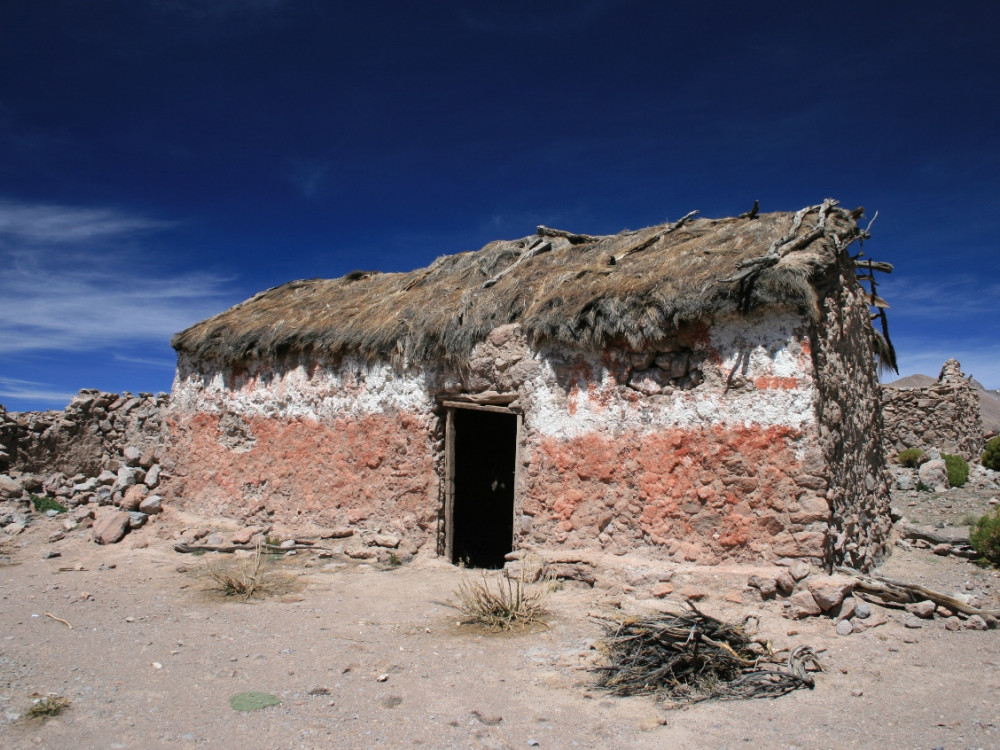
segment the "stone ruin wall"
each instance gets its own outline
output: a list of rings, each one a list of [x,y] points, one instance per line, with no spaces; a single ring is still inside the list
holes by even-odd
[[[923,387],[899,388],[884,385],[881,390],[882,412],[885,423],[884,436],[885,451],[890,457],[907,448],[934,450],[960,455],[967,460],[979,458],[984,446],[980,403],[975,391],[962,372],[960,364],[951,358],[944,365],[936,383]]]
[[[830,472],[830,485],[825,495],[833,510],[829,556],[832,562],[867,570],[888,554],[887,544],[891,526],[889,484],[881,438],[883,426],[869,309],[864,292],[855,281],[854,267],[842,262],[838,275],[829,282],[830,293],[821,301],[821,315],[816,327],[815,369],[819,391],[819,414],[822,452]]]
[[[440,550],[442,528],[443,420],[435,398],[495,390],[518,395],[511,407],[524,413],[515,508],[515,547],[589,549],[621,554],[641,549],[658,558],[711,564],[725,560],[769,561],[785,557],[825,560],[830,518],[828,479],[815,420],[816,391],[808,326],[798,315],[773,316],[723,320],[711,329],[692,328],[643,352],[610,351],[600,356],[566,351],[532,352],[516,325],[498,327],[474,353],[467,371],[458,379],[436,373],[402,374],[387,366],[345,362],[334,368],[310,361],[291,362],[276,370],[260,364],[238,371],[207,367],[181,358],[168,424],[176,467],[166,495],[183,506],[252,523],[277,522],[309,527],[352,526],[364,534],[401,537],[404,549]]]
[[[0,499],[24,499],[29,494],[50,496],[69,506],[81,508],[80,521],[95,516],[91,506],[116,506],[133,513],[132,524],[141,526],[147,516],[161,511],[160,498],[155,493],[173,466],[165,454],[164,415],[170,401],[167,393],[116,394],[85,388],[61,411],[29,412],[8,412],[0,405],[0,473],[4,478],[0,491]]]

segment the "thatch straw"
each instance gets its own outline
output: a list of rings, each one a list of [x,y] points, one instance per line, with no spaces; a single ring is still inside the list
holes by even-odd
[[[517,321],[535,346],[550,342],[597,351],[612,344],[635,347],[659,340],[674,326],[709,316],[769,306],[791,307],[813,316],[817,309],[816,282],[844,256],[844,247],[864,233],[854,221],[859,212],[846,212],[829,202],[797,212],[722,219],[692,219],[599,238],[540,228],[537,236],[491,243],[478,251],[440,257],[428,267],[407,273],[353,273],[339,279],[295,281],[269,290],[174,336],[174,349],[223,364],[312,353],[329,359],[349,355],[368,360],[385,359],[412,364],[435,362],[461,366],[478,342],[497,326]]]

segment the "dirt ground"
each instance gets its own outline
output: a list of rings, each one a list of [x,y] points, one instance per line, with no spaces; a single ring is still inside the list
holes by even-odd
[[[49,543],[62,518],[39,517],[0,548],[0,746],[12,748],[171,748],[175,747],[298,748],[743,748],[1000,748],[1000,631],[947,630],[939,617],[916,629],[904,628],[905,612],[872,606],[888,623],[843,637],[829,618],[785,619],[780,601],[755,601],[744,568],[676,568],[672,582],[708,592],[698,607],[730,622],[756,611],[775,649],[809,645],[819,651],[825,671],[816,675],[816,687],[772,700],[711,702],[673,711],[649,697],[614,698],[594,688],[600,625],[591,615],[652,611],[670,606],[664,600],[635,598],[625,585],[604,581],[594,588],[570,582],[549,596],[548,627],[497,636],[457,622],[454,592],[468,572],[431,558],[389,569],[303,552],[274,563],[295,579],[293,589],[263,600],[241,601],[206,592],[205,565],[222,566],[232,556],[180,554],[172,548],[173,527],[192,522],[167,514],[115,546],[97,547],[84,529]],[[962,592],[987,609],[1000,609],[1000,573],[923,549],[897,549],[880,572],[947,593]],[[902,495],[895,502],[911,515],[933,520],[937,510],[985,510],[996,489],[959,500],[959,493]],[[47,720],[26,717],[34,696],[51,694],[69,699],[68,709]],[[227,701],[245,690],[275,694],[281,705],[239,713]]]

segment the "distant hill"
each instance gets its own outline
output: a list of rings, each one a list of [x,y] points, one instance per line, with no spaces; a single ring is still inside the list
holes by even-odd
[[[970,382],[979,397],[981,408],[981,415],[984,431],[1000,431],[1000,390],[987,390],[977,381],[973,378]],[[911,388],[928,386],[937,382],[937,378],[921,374],[914,374],[899,379],[885,385],[894,388]]]
[[[937,378],[920,374],[914,374],[899,379],[887,384],[889,387],[898,388],[904,388],[923,387],[937,383]]]

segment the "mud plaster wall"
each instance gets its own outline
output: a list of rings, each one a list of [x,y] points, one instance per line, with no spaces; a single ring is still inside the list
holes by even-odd
[[[420,377],[402,375],[386,366],[369,366],[348,362],[335,368],[304,361],[275,368],[259,365],[237,372],[201,367],[182,358],[174,384],[170,419],[171,455],[176,458],[175,477],[166,488],[170,498],[184,506],[248,521],[275,521],[300,528],[351,525],[374,531],[400,534],[416,547],[436,537],[440,513],[439,482],[442,442],[427,385]]]
[[[934,449],[959,455],[968,460],[979,457],[984,445],[980,402],[972,386],[964,376],[957,360],[948,360],[942,369],[937,383],[926,387],[898,388],[888,386],[881,388],[882,410],[885,424],[884,441],[887,454],[893,455],[906,448]]]
[[[844,563],[865,570],[884,556],[890,527],[889,488],[882,442],[882,415],[879,406],[880,393],[874,356],[868,307],[854,278],[854,270],[845,263],[827,283],[830,292],[823,298],[816,336],[817,345],[815,354],[819,399],[821,446],[830,474],[826,497],[833,510],[829,557],[835,563]]]
[[[711,563],[727,560],[766,561],[788,556],[823,561],[829,549],[831,475],[820,442],[810,325],[797,314],[772,312],[766,316],[726,319],[677,331],[643,351],[610,350],[599,355],[562,350],[532,351],[516,325],[499,327],[476,350],[462,376],[445,377],[438,373],[402,374],[387,366],[344,363],[334,367],[307,361],[224,372],[182,358],[175,381],[169,425],[176,467],[169,495],[198,509],[249,520],[259,516],[300,525],[348,524],[404,536],[419,546],[440,537],[443,468],[440,396],[493,390],[517,394],[512,408],[523,413],[515,517],[515,546],[590,548],[621,554],[643,548],[653,557]]]
[[[827,483],[815,412],[816,391],[808,327],[798,315],[773,313],[765,317],[720,320],[710,327],[692,327],[665,341],[652,352],[608,352],[600,356],[558,351],[543,351],[536,374],[521,386],[519,404],[525,413],[521,452],[522,461],[515,531],[519,544],[526,546],[598,547],[617,555],[643,547],[651,556],[709,563],[725,560],[772,560],[780,557],[823,558],[830,511],[825,495]],[[698,369],[684,373],[674,365],[679,354]],[[659,376],[650,376],[649,361],[662,363]]]

